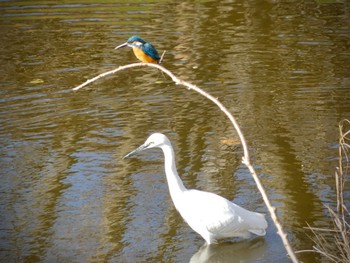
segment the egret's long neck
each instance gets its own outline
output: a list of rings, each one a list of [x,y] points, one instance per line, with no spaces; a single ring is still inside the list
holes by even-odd
[[[167,145],[163,145],[162,148],[164,154],[165,162],[165,171],[169,189],[171,197],[172,197],[173,201],[175,200],[174,197],[183,192],[187,190],[183,184],[182,180],[181,179],[178,175],[176,168],[175,159],[175,155],[172,146]]]

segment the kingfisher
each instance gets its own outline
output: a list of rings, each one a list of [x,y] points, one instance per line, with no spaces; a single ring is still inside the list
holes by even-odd
[[[147,63],[153,63],[160,64],[160,57],[157,51],[151,43],[145,41],[138,36],[132,36],[124,43],[116,47],[115,49],[118,49],[123,47],[128,46],[132,48],[135,56],[142,62]]]

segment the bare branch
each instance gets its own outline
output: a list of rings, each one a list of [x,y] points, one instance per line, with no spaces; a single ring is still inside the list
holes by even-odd
[[[277,217],[276,212],[276,208],[272,206],[269,200],[265,190],[254,168],[250,162],[250,159],[247,144],[245,140],[244,136],[240,128],[235,119],[222,103],[217,99],[211,95],[194,85],[180,79],[175,76],[172,72],[161,66],[157,64],[147,63],[136,63],[118,67],[115,69],[101,74],[72,89],[75,91],[101,78],[125,69],[136,67],[145,66],[156,68],[160,70],[169,76],[176,84],[180,84],[186,87],[190,90],[193,90],[202,95],[210,100],[220,108],[230,120],[234,127],[241,141],[243,148],[244,153],[244,157],[242,157],[242,163],[246,165],[250,172],[261,194],[270,214],[273,221],[277,229],[277,232],[281,238],[287,252],[293,262],[299,262],[290,244],[286,234],[283,229]]]

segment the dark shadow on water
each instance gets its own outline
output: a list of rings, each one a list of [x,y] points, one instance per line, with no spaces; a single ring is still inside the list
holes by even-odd
[[[266,243],[264,238],[256,238],[248,241],[246,240],[234,242],[226,242],[217,244],[209,245],[205,244],[190,258],[190,263],[201,263],[216,262],[220,263],[235,262],[256,262],[257,260],[262,258],[266,249]]]

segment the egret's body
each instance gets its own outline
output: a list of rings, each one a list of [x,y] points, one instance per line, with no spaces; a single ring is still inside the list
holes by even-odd
[[[267,223],[263,214],[251,212],[235,204],[220,196],[213,193],[191,189],[186,189],[176,170],[174,151],[170,142],[166,136],[159,133],[155,133],[150,136],[143,145],[125,156],[127,157],[134,153],[145,149],[157,147],[162,149],[165,157],[165,172],[171,197],[176,208],[181,215],[191,228],[203,237],[208,244],[216,243],[219,239],[234,237],[247,237],[252,233],[261,236],[266,234]]]

